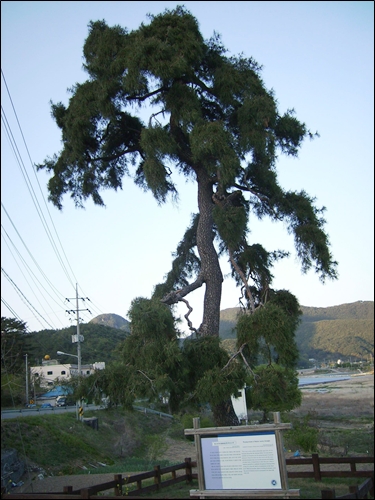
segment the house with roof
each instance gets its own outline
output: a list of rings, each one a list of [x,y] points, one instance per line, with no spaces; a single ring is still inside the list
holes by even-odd
[[[44,359],[41,365],[30,367],[31,382],[37,382],[40,387],[49,388],[53,388],[56,384],[65,382],[70,380],[72,376],[78,376],[78,364],[62,364],[55,359]],[[81,376],[89,376],[97,370],[105,368],[105,362],[96,362],[92,364],[85,364],[81,365]]]

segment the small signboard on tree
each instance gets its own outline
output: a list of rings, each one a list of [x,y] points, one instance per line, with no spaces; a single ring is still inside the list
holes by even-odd
[[[280,415],[277,411],[274,415],[274,424],[251,425],[231,427],[200,428],[199,417],[193,420],[194,429],[185,429],[185,435],[194,435],[197,453],[198,481],[199,490],[190,490],[190,496],[202,498],[210,497],[217,498],[232,497],[243,498],[288,498],[301,496],[299,490],[292,490],[288,488],[286,463],[283,448],[282,430],[291,429],[291,424],[281,424]]]

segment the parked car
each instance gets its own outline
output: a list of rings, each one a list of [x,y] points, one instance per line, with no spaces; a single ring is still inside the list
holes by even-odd
[[[43,403],[40,408],[43,409],[51,408],[52,410],[53,406],[49,403]]]
[[[76,404],[74,401],[66,397],[59,396],[56,401],[56,407],[60,407],[73,406]]]

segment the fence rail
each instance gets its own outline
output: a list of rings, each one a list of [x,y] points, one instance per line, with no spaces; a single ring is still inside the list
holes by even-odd
[[[73,500],[97,498],[96,494],[113,488],[115,497],[125,499],[137,499],[143,493],[159,490],[161,488],[185,481],[189,483],[199,475],[192,470],[197,467],[197,462],[186,457],[183,463],[163,468],[158,465],[151,471],[141,473],[130,476],[124,476],[120,474],[114,475],[114,480],[86,488],[75,490],[70,486],[65,486],[62,493],[24,493],[14,494],[10,493],[6,495],[7,499],[30,500],[47,498],[53,500]],[[311,458],[294,458],[286,459],[286,466],[301,466],[312,465],[312,471],[288,471],[288,478],[312,478],[318,481],[325,477],[367,477],[368,479],[359,487],[354,486],[349,488],[352,494],[341,497],[329,496],[322,496],[322,498],[367,498],[358,494],[366,495],[369,491],[373,496],[373,470],[357,471],[357,464],[374,464],[374,457],[364,457],[320,458],[317,454],[313,454]],[[350,470],[342,471],[325,471],[320,468],[325,464],[350,464]],[[142,486],[142,481],[154,478],[154,483],[147,486]],[[334,490],[322,490],[322,495],[335,495]],[[136,483],[137,489],[128,491],[127,486]],[[100,495],[100,499],[113,499],[113,496]],[[162,479],[165,474],[172,474],[172,479]],[[185,473],[177,475],[180,470]]]
[[[6,495],[6,499],[25,499],[29,500],[46,498],[51,499],[73,500],[97,498],[96,495],[103,491],[113,489],[116,497],[126,499],[138,498],[143,493],[159,490],[161,488],[185,481],[188,483],[197,478],[197,474],[191,470],[198,465],[189,458],[185,458],[184,462],[175,465],[162,468],[158,465],[151,471],[141,473],[125,477],[121,474],[114,474],[114,480],[110,481],[86,488],[75,490],[70,486],[65,486],[62,493],[20,493],[14,494],[10,493]],[[154,484],[146,486],[142,486],[142,481],[154,478]],[[137,488],[134,490],[127,490],[127,486],[136,483]],[[163,479],[163,475],[172,474],[172,479]],[[113,499],[112,495],[109,496],[101,495],[101,499]],[[176,475],[180,470],[184,471],[184,474]]]
[[[337,497],[334,489],[321,490],[321,498],[324,499],[364,499],[368,498],[368,494],[374,497],[374,475],[359,486],[349,486],[349,494]]]
[[[317,454],[312,454],[311,458],[295,458],[286,459],[286,465],[296,465],[301,466],[312,465],[312,471],[288,471],[288,478],[313,478],[317,481],[321,481],[322,478],[345,477],[371,477],[373,470],[357,470],[356,464],[374,464],[374,457],[342,457],[322,458]],[[350,465],[350,470],[332,471],[322,470],[321,466],[329,464],[346,464]]]

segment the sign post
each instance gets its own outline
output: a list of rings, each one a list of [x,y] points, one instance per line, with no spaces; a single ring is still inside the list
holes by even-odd
[[[199,418],[193,418],[193,429],[185,429],[185,435],[194,435],[197,454],[198,480],[198,490],[190,490],[190,497],[207,498],[211,497],[218,498],[230,497],[245,498],[291,498],[300,496],[300,490],[292,490],[288,488],[286,463],[283,448],[282,430],[291,429],[291,424],[281,424],[280,415],[277,411],[274,415],[274,424],[253,425],[226,427],[200,428]]]

